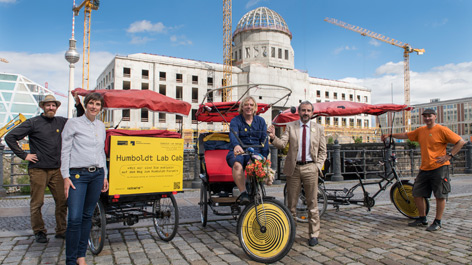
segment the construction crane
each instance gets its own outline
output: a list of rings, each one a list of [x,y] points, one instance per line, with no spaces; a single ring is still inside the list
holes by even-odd
[[[223,55],[224,59],[223,74],[223,86],[232,86],[232,0],[223,0]],[[224,102],[231,101],[232,93],[232,88],[228,88],[223,90],[222,101]]]
[[[91,14],[92,10],[98,10],[99,6],[99,0],[85,0],[78,6],[73,6],[74,16],[78,16],[81,8],[84,7],[84,23],[83,46],[83,61],[82,82],[82,88],[89,89],[90,57],[90,40],[91,18]]]
[[[26,118],[21,113],[18,115],[1,128],[0,129],[0,138],[20,124],[26,120]]]
[[[370,37],[393,45],[404,49],[404,55],[403,53],[404,61],[404,96],[405,104],[409,106],[410,104],[410,80],[409,57],[409,53],[415,52],[419,55],[421,55],[426,51],[423,49],[419,49],[413,48],[407,43],[402,42],[385,36],[381,34],[370,31],[357,26],[352,25],[338,20],[333,18],[325,18],[324,21],[353,31],[361,34],[361,35]],[[406,132],[411,131],[411,113],[408,111],[404,111],[404,124]]]

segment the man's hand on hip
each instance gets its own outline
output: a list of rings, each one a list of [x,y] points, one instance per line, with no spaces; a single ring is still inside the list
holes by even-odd
[[[35,163],[39,161],[36,154],[27,154],[26,158],[25,159],[25,160],[30,162]]]

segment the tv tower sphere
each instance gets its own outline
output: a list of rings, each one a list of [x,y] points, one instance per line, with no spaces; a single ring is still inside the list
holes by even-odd
[[[65,54],[65,58],[70,64],[74,64],[78,62],[80,58],[80,56],[76,49],[76,40],[74,39],[70,39],[69,42],[69,49]]]

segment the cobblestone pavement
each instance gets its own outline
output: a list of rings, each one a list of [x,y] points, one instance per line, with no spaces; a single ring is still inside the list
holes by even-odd
[[[428,232],[421,228],[407,226],[409,220],[401,215],[393,205],[384,200],[373,208],[371,212],[362,207],[342,207],[338,213],[329,207],[322,220],[321,227],[320,244],[314,247],[307,246],[307,224],[297,223],[297,235],[291,251],[277,264],[472,264],[472,194],[461,193],[453,196],[449,199],[443,219],[443,228],[436,232]],[[199,222],[199,210],[196,203],[198,191],[190,191],[178,195],[178,202],[181,215],[181,223],[176,236],[170,243],[160,240],[151,224],[145,221],[131,227],[118,224],[107,226],[107,237],[103,251],[97,257],[88,253],[86,260],[90,264],[255,264],[242,250],[236,232],[236,221],[210,215],[210,219],[219,220],[210,222],[204,229]],[[53,212],[53,202],[48,198],[44,210],[49,230],[49,242],[45,244],[35,243],[29,225],[29,218],[25,212],[28,205],[28,199],[0,199],[1,212],[0,217],[1,229],[0,236],[0,264],[64,264],[65,254],[65,245],[63,240],[55,239],[52,235],[54,225]],[[458,178],[452,188],[457,190],[467,186],[469,193],[472,182],[470,176],[465,176],[463,184]],[[282,186],[269,188],[268,193],[280,199]],[[430,222],[433,218],[435,213],[435,202],[431,200]]]

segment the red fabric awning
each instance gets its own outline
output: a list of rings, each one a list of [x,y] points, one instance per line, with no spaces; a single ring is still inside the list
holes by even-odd
[[[409,111],[413,109],[413,108],[406,105],[388,104],[375,104],[373,105],[369,104],[346,101],[337,101],[333,102],[325,102],[313,104],[314,110],[312,115],[325,116],[351,116],[361,114],[380,115],[387,112],[392,111],[398,112],[404,110]],[[290,109],[287,109],[273,119],[273,124],[282,126],[290,122],[295,121],[299,119],[298,111],[291,113]]]
[[[115,129],[110,129],[106,130],[105,150],[107,157],[109,154],[109,148],[110,136],[135,136],[148,137],[171,138],[181,138],[181,134],[180,133],[164,130],[135,130]]]
[[[104,108],[113,109],[135,109],[146,108],[152,111],[176,114],[188,115],[191,108],[191,104],[183,101],[174,99],[150,90],[86,90],[81,88],[77,88],[73,91],[81,96],[85,96],[90,93],[95,92],[102,94],[105,100]]]
[[[207,122],[230,122],[235,116],[239,115],[238,109],[239,107],[239,102],[209,102],[200,105],[198,111],[197,109],[196,117],[198,121]],[[256,115],[266,112],[269,108],[269,104],[262,103],[258,103],[258,109]]]

